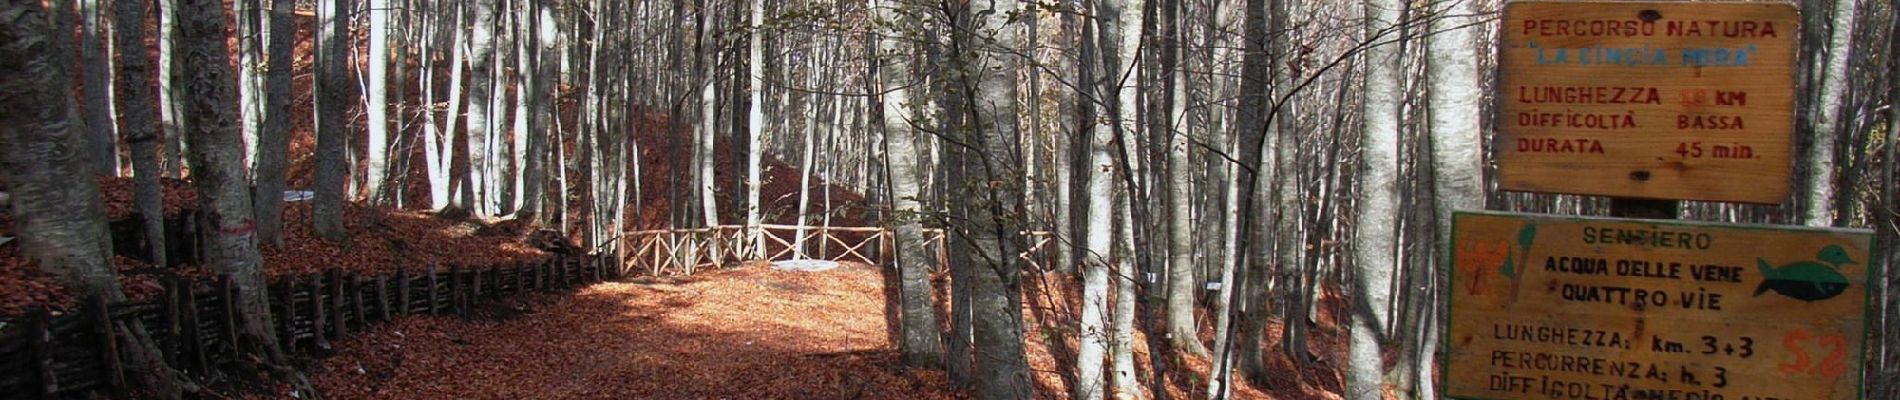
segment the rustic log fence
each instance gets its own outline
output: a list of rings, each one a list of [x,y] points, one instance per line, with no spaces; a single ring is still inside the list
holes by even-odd
[[[77,312],[58,314],[39,307],[0,327],[0,398],[87,398],[100,393],[125,396],[128,365],[119,356],[116,330],[125,328],[130,321],[140,321],[168,364],[192,376],[211,376],[239,365],[239,324],[246,323],[235,310],[239,291],[227,276],[211,281],[194,281],[166,275],[160,279],[163,291],[146,300],[130,303],[109,303],[98,297],[89,298]],[[331,350],[332,343],[370,326],[405,314],[470,315],[477,301],[535,291],[550,292],[620,277],[608,257],[555,256],[538,261],[472,267],[456,266],[397,269],[393,274],[363,276],[332,269],[328,273],[276,278],[268,289],[276,337],[288,351],[304,354],[321,354]]]
[[[631,232],[624,236],[623,248],[628,250],[620,266],[621,274],[642,273],[655,276],[676,275],[690,275],[704,269],[721,267],[729,263],[753,260],[752,254],[765,254],[764,261],[780,261],[796,258],[800,234],[805,247],[804,258],[843,262],[855,262],[878,266],[893,266],[896,240],[890,229],[876,227],[805,226],[766,224],[759,227],[764,249],[756,253],[751,250],[756,246],[748,237],[749,227],[741,225],[724,225],[707,228],[647,230]],[[1049,262],[1045,249],[1055,241],[1051,231],[1027,232],[1030,248],[1019,256],[1028,263],[1028,268],[1041,269]],[[937,270],[947,268],[949,258],[943,229],[924,229],[925,249],[935,256]]]

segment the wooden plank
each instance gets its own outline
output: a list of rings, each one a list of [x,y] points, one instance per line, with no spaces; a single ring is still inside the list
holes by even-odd
[[[431,315],[440,315],[440,309],[438,301],[439,296],[438,289],[439,286],[436,266],[432,264],[426,269],[427,277],[427,312]]]
[[[1789,191],[1794,121],[1796,54],[1800,18],[1794,5],[1786,3],[1717,3],[1602,1],[1515,1],[1506,5],[1501,43],[1497,148],[1500,186],[1506,190],[1641,198],[1779,203]]]
[[[32,360],[31,365],[37,374],[38,382],[37,389],[41,398],[54,398],[60,390],[60,381],[54,369],[53,350],[56,346],[52,339],[50,314],[44,307],[34,306],[27,314],[27,325],[25,331],[28,336],[27,347],[29,356]]]
[[[205,347],[205,340],[201,329],[202,325],[200,315],[200,310],[195,284],[187,282],[181,291],[183,297],[183,304],[185,311],[184,331],[189,355],[188,359],[202,371],[208,371],[212,369]]]
[[[160,296],[163,303],[163,320],[164,328],[168,334],[168,339],[159,343],[161,350],[168,365],[183,369],[180,365],[183,358],[180,349],[180,344],[183,340],[180,327],[181,323],[181,312],[179,304],[179,293],[180,287],[179,280],[176,274],[165,274],[161,279],[162,291]]]
[[[413,306],[410,293],[410,278],[405,266],[399,266],[397,272],[397,289],[398,303],[401,308],[397,311],[404,316],[410,314]]]
[[[1644,398],[1656,393],[1695,393],[1704,398],[1856,399],[1859,393],[1869,292],[1871,231],[1520,214],[1460,212],[1455,217],[1450,284],[1445,286],[1450,309],[1444,369],[1447,396],[1468,399]]]
[[[363,281],[359,275],[355,273],[350,273],[348,279],[350,283],[348,287],[352,302],[356,318],[357,328],[360,331],[368,329],[370,320],[369,315],[366,311],[364,289]]]
[[[125,394],[127,387],[124,366],[121,360],[115,326],[109,305],[103,296],[97,295],[88,296],[88,304],[86,308],[86,313],[93,330],[96,342],[99,347],[95,349],[99,355],[108,388],[115,393]]]
[[[280,342],[285,349],[295,349],[297,344],[296,326],[295,285],[288,281],[279,284],[275,290],[278,294],[276,302],[281,310],[278,318]]]
[[[310,304],[313,316],[311,326],[313,341],[317,349],[327,351],[332,348],[328,339],[328,326],[327,318],[329,312],[322,278],[320,274],[313,274],[308,277],[309,284],[307,288],[310,294]]]
[[[378,274],[375,279],[375,296],[378,311],[379,321],[388,321],[392,319],[391,306],[389,300],[387,275],[382,274]]]
[[[223,328],[220,332],[224,341],[228,346],[230,360],[237,360],[241,358],[243,352],[239,334],[240,324],[244,322],[239,306],[239,290],[234,283],[232,276],[228,274],[221,274],[217,282],[220,299],[219,306],[223,311]]]

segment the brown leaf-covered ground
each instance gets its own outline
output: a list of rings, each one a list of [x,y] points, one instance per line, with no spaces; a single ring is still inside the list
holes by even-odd
[[[328,398],[483,399],[535,398],[540,399],[648,398],[665,399],[928,399],[965,398],[967,393],[950,387],[942,372],[902,368],[887,322],[885,277],[870,266],[856,265],[818,273],[782,272],[756,264],[744,268],[717,270],[686,278],[638,278],[631,282],[597,284],[568,295],[532,295],[488,306],[474,318],[414,316],[376,327],[341,344],[338,355],[320,361],[312,370],[315,382]],[[1062,375],[1073,366],[1048,337],[1064,337],[1060,312],[1073,289],[1029,282],[1025,344],[1039,399],[1068,398]],[[1239,399],[1336,399],[1339,382],[1332,355],[1298,371],[1283,359],[1270,366],[1281,373],[1265,391],[1243,383],[1233,391]],[[1171,375],[1172,398],[1201,399],[1207,362],[1196,358]],[[1343,352],[1337,335],[1322,332],[1313,338],[1318,354]],[[1145,344],[1136,347],[1143,375],[1149,372]],[[1073,347],[1073,334],[1058,342]]]
[[[649,279],[593,285],[570,295],[536,295],[485,308],[486,318],[409,317],[377,327],[342,344],[339,355],[323,360],[313,370],[314,380],[328,399],[400,398],[411,399],[596,399],[601,398],[742,399],[961,399],[938,371],[902,369],[886,323],[882,277],[870,266],[849,266],[823,272],[784,272],[756,265],[679,279]]]

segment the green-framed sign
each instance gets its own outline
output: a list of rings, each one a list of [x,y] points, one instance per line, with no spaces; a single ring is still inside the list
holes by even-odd
[[[1448,297],[1449,318],[1443,374],[1447,397],[1470,399],[1858,399],[1871,279],[1871,231],[1486,212],[1462,212],[1455,214]]]

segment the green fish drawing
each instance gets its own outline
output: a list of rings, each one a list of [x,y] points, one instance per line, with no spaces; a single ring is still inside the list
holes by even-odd
[[[1817,256],[1818,261],[1799,261],[1787,264],[1778,268],[1772,267],[1764,260],[1758,257],[1757,262],[1764,279],[1754,293],[1757,297],[1770,290],[1788,297],[1811,302],[1833,298],[1844,292],[1849,285],[1846,277],[1837,270],[1844,265],[1855,263],[1843,248],[1837,245],[1829,245],[1821,250]]]

